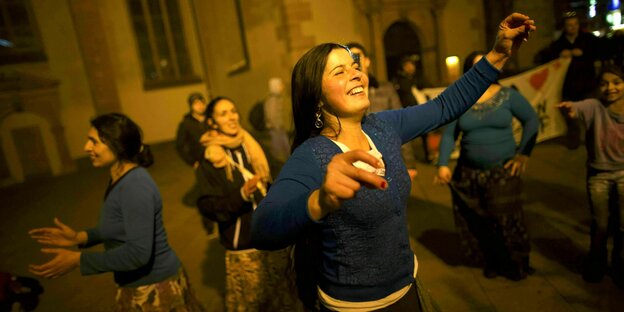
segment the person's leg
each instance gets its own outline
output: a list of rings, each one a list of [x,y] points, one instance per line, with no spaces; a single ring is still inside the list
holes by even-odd
[[[254,250],[250,250],[236,251],[226,250],[225,257],[226,279],[226,288],[225,301],[226,311],[260,311],[260,301],[264,296],[260,275],[263,269],[263,262],[260,255]]]
[[[491,252],[492,241],[491,240],[493,229],[488,217],[483,215],[482,193],[483,189],[479,182],[479,171],[465,167],[460,164],[455,170],[451,184],[451,190],[456,228],[459,235],[462,250],[470,263],[474,265],[480,265],[484,267],[484,276],[491,278],[497,275],[496,262]]]
[[[616,185],[616,196],[611,215],[613,219],[613,238],[612,261],[612,267],[613,271],[612,275],[614,283],[620,288],[624,288],[624,240],[624,170],[614,172],[614,178]]]
[[[517,176],[511,176],[509,171],[503,168],[492,171],[487,197],[488,209],[495,216],[497,232],[496,234],[500,239],[500,244],[495,247],[502,268],[501,272],[506,278],[516,281],[524,278],[533,271],[529,266],[530,240],[524,220],[524,215],[522,207],[523,202],[522,197],[523,183],[521,178]]]
[[[609,218],[609,196],[610,191],[613,186],[613,182],[609,178],[609,173],[590,173],[588,176],[587,186],[591,218],[590,239],[590,249],[583,268],[583,278],[589,282],[599,282],[605,274],[607,262],[607,246]]]

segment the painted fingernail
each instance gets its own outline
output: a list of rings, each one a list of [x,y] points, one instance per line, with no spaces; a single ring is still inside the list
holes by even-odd
[[[387,184],[384,180],[380,185],[382,189],[386,189],[387,185]]]

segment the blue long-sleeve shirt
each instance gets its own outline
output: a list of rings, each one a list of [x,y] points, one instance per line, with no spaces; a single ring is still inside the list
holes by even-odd
[[[386,179],[389,185],[386,191],[361,188],[353,199],[344,201],[340,209],[316,223],[308,214],[307,200],[313,191],[320,188],[329,162],[333,156],[342,151],[326,137],[320,136],[309,139],[296,149],[281,171],[276,181],[252,216],[252,245],[259,249],[279,249],[295,243],[308,229],[320,238],[321,246],[320,262],[316,268],[320,276],[319,285],[324,292],[336,299],[351,301],[366,301],[380,299],[413,282],[414,257],[410,247],[405,215],[411,183],[400,154],[401,144],[453,120],[468,109],[497,77],[499,72],[484,58],[470,71],[434,100],[422,105],[368,115],[362,121],[362,127],[382,154],[386,169]]]
[[[447,166],[458,135],[462,132],[460,157],[463,164],[476,169],[488,169],[502,164],[516,155],[520,154],[529,156],[536,142],[539,124],[539,118],[530,104],[522,95],[512,88],[503,87],[494,96],[483,103],[479,103],[445,128],[441,141],[438,165]],[[518,147],[514,139],[512,125],[512,117],[516,117],[522,123],[522,135]]]
[[[135,287],[155,283],[177,274],[180,264],[178,257],[168,244],[165,230],[162,220],[162,200],[158,188],[146,169],[138,167],[128,172],[114,184],[110,186],[101,209],[99,222],[96,227],[87,230],[88,241],[83,247],[89,247],[103,242],[105,248],[105,252],[82,252],[80,260],[80,271],[84,275],[113,272],[117,285],[125,287]]]

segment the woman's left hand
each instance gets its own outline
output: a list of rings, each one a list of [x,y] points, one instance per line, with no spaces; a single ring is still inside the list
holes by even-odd
[[[491,51],[486,57],[491,64],[500,69],[501,69],[506,61],[512,54],[512,52],[517,50],[523,41],[527,41],[531,31],[535,31],[536,29],[534,21],[527,16],[519,13],[513,13],[506,18],[499,24],[499,28],[494,46]]]
[[[78,252],[69,250],[62,248],[45,248],[40,250],[44,253],[55,254],[53,259],[41,265],[29,265],[29,271],[34,274],[41,277],[55,279],[71,271],[79,266],[81,252]]]
[[[507,162],[504,166],[505,169],[510,169],[511,175],[514,176],[519,176],[523,174],[526,168],[526,165],[528,161],[528,156],[524,155],[516,155],[516,156]]]

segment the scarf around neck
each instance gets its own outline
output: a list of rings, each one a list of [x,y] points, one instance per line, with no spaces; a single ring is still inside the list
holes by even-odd
[[[225,168],[226,172],[226,176],[229,181],[233,181],[232,171],[234,167],[228,159],[229,157],[224,148],[232,149],[243,145],[247,153],[254,174],[259,175],[262,182],[266,183],[271,181],[270,170],[266,156],[258,142],[245,130],[241,128],[235,136],[231,136],[212,130],[208,131],[202,135],[200,142],[206,147],[204,157],[216,168]]]

